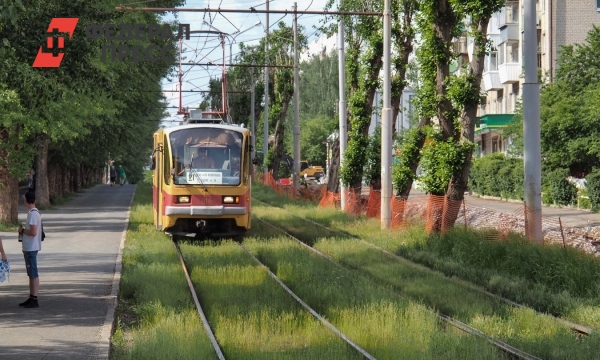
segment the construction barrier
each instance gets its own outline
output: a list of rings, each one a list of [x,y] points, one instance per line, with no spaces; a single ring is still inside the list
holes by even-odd
[[[391,200],[391,227],[395,229],[418,223],[424,224],[426,232],[443,232],[457,226],[488,231],[480,232],[486,239],[500,241],[507,237],[510,232],[526,236],[527,217],[525,206],[512,213],[507,213],[496,210],[469,204],[467,200],[453,200],[443,196],[416,194],[405,198],[393,196]],[[592,253],[596,246],[600,249],[600,229],[589,230],[578,228],[565,228],[560,219],[542,216],[542,226],[543,240],[545,244],[554,243],[568,244]],[[259,181],[272,188],[279,194],[292,198],[310,201],[316,201],[320,199],[318,207],[330,207],[341,208],[341,197],[339,193],[328,192],[325,185],[315,186],[302,186],[298,189],[294,189],[293,185],[287,181],[276,181],[269,173],[266,178],[258,177]],[[347,205],[343,212],[355,216],[363,216],[380,219],[381,201],[381,191],[370,188],[368,193],[360,194],[353,189],[346,189]]]

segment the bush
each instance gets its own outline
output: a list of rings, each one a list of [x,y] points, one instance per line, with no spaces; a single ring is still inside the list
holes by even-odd
[[[575,204],[577,200],[577,189],[574,184],[570,183],[566,178],[570,175],[568,170],[564,169],[556,169],[548,174],[548,184],[551,196],[555,203],[559,205],[568,205]]]
[[[516,199],[523,199],[523,195],[524,189],[523,184],[524,180],[523,163],[522,159],[508,158],[501,154],[492,154],[474,160],[470,173],[469,180],[470,189],[480,195],[485,195]]]
[[[586,176],[586,180],[587,184],[586,185],[588,192],[592,211],[596,212],[600,211],[600,170],[596,170]]]

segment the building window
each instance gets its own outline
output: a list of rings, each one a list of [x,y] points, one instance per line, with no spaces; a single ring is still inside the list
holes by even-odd
[[[491,52],[490,55],[490,71],[497,71],[498,69],[498,63],[497,56],[497,52]]]
[[[499,90],[497,91],[496,104],[496,113],[503,113],[503,90]]]
[[[517,42],[508,42],[506,45],[506,55],[507,57],[506,62],[509,63],[518,63],[519,61],[519,43]]]
[[[493,137],[492,140],[492,153],[495,153],[499,151],[498,146],[498,137]]]
[[[600,11],[600,0],[596,0],[596,5],[597,11]]]

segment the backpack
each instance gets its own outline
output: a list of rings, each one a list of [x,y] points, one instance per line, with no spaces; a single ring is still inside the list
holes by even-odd
[[[45,233],[43,229],[43,221],[41,224],[42,235],[41,233],[41,241],[45,241],[44,240],[46,236]],[[36,209],[31,210],[33,211],[37,211],[38,213],[40,212]]]

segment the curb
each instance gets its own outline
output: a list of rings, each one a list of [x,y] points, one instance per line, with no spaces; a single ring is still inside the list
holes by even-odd
[[[485,200],[492,200],[502,202],[514,203],[519,204],[525,204],[525,202],[521,200],[509,199],[504,199],[499,197],[480,195],[473,193],[473,195],[469,195],[470,197],[477,198]],[[547,205],[542,204],[542,208],[566,209],[571,210],[581,211],[583,212],[592,213],[591,209],[586,209],[569,206],[565,206]]]
[[[118,301],[118,292],[120,284],[122,265],[122,255],[126,238],[132,205],[135,194],[135,189],[130,201],[130,202],[125,221],[124,227],[121,238],[119,249],[115,263],[115,270],[111,288],[111,293],[107,296],[108,302],[108,308],[104,323],[99,332],[97,348],[98,346],[98,359],[109,359],[110,345],[110,338],[112,334],[116,309]]]

